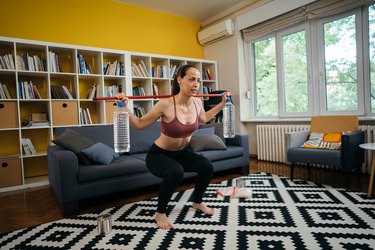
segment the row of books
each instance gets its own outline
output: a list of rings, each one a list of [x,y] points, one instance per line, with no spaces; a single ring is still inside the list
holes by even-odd
[[[50,67],[50,71],[53,72],[62,72],[60,62],[59,55],[52,51],[52,50],[50,51],[49,52]]]
[[[203,94],[208,94],[212,92],[212,87],[204,85],[203,84],[202,90]]]
[[[122,62],[114,61],[116,62],[108,62],[104,64],[103,69],[103,74],[106,75],[110,75],[123,76],[125,72],[124,65]]]
[[[28,81],[21,82],[20,80],[18,83],[19,94],[19,98],[22,99],[41,99],[41,96],[36,85],[31,81],[27,82]]]
[[[168,67],[165,65],[158,65],[154,67],[152,67],[152,77],[159,78],[167,78],[169,77],[168,72]]]
[[[149,74],[145,64],[143,60],[139,60],[138,63],[139,64],[133,63],[131,65],[132,75],[136,77],[149,77]]]
[[[203,94],[207,94],[211,93],[212,89],[210,86],[207,86],[203,85],[202,90]],[[203,100],[207,100],[210,98],[208,97],[204,97]]]
[[[175,64],[177,65],[172,65],[170,66],[169,75],[172,80],[175,76],[174,75],[176,71],[182,64]]]
[[[132,88],[133,92],[133,96],[145,96],[146,94],[144,88],[141,86],[136,86]]]
[[[17,62],[17,68],[18,70],[35,71],[46,71],[46,66],[45,68],[46,63],[44,58],[41,58],[37,55],[30,55],[27,53],[25,54],[18,55],[16,56]]]
[[[6,84],[2,84],[0,81],[0,99],[12,99],[12,97],[8,88]]]
[[[53,85],[55,86],[51,86],[51,95],[52,99],[74,99],[71,93],[68,88],[64,85]]]
[[[134,108],[133,106],[133,114],[138,117],[141,117],[145,115],[146,113],[145,109],[143,107],[139,106],[135,106]]]
[[[168,66],[164,65],[159,65],[153,66],[151,70],[152,77],[159,78],[173,78],[176,71],[181,65],[182,64],[179,64],[175,65],[171,65],[169,68],[169,72],[168,70]],[[148,71],[145,65],[143,60],[140,60],[138,64],[134,63],[132,63],[131,67],[132,71],[132,75],[138,77],[149,77]]]
[[[93,124],[92,121],[91,115],[89,109],[90,108],[80,108],[79,114],[80,124],[85,125],[89,125]]]
[[[29,139],[31,138],[22,138],[21,142],[22,146],[23,152],[25,155],[33,155],[37,153],[37,152],[31,140]]]
[[[202,79],[205,80],[213,80],[210,69],[206,68],[203,68],[202,75]]]
[[[81,74],[92,74],[92,71],[90,66],[84,59],[83,55],[80,53],[78,53],[77,58],[78,56],[79,72]]]
[[[104,96],[113,96],[121,92],[121,85],[112,85],[110,86],[105,86],[104,89]]]
[[[5,54],[4,56],[0,56],[0,69],[4,69],[15,70],[15,68],[13,56],[10,52],[9,54]]]

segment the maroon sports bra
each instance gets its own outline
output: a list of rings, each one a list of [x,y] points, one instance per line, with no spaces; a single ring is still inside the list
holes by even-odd
[[[195,123],[188,125],[186,125],[180,122],[177,117],[175,98],[173,95],[174,108],[175,112],[175,117],[171,122],[167,123],[162,120],[161,123],[161,132],[166,135],[170,137],[177,138],[182,138],[189,137],[194,131],[198,129],[198,111],[195,103],[193,99],[193,102],[197,113],[197,117]]]

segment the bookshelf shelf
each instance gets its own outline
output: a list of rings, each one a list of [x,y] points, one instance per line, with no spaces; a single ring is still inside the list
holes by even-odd
[[[94,96],[112,96],[119,92],[123,92],[127,95],[133,95],[133,88],[141,89],[143,95],[170,94],[173,75],[178,67],[183,64],[192,64],[201,71],[202,79],[200,93],[203,93],[203,88],[214,90],[218,88],[217,71],[217,63],[210,60],[178,57],[172,56],[71,45],[5,37],[0,37],[0,84],[8,89],[10,97],[0,95],[0,116],[7,119],[0,119],[0,137],[4,143],[0,146],[0,161],[8,161],[12,163],[12,172],[6,172],[5,176],[12,176],[12,181],[0,186],[0,192],[48,184],[47,149],[55,135],[55,128],[63,127],[94,126],[113,124],[113,113],[116,106],[116,101],[92,101]],[[150,99],[137,99],[129,102],[129,107],[136,115],[141,116],[148,112],[158,101]],[[32,154],[25,154],[22,144],[24,138],[30,139],[36,151]],[[31,120],[35,114],[45,114],[46,123]],[[202,78],[207,70],[211,73],[211,78]],[[35,96],[36,88],[39,96]],[[67,95],[62,95],[64,90]],[[33,126],[29,126],[31,121]]]

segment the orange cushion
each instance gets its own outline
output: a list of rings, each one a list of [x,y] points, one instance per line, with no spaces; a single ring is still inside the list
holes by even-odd
[[[301,146],[305,148],[320,149],[328,149],[337,150],[341,149],[341,141],[342,133],[311,133],[309,137],[309,140],[305,142],[305,143]]]

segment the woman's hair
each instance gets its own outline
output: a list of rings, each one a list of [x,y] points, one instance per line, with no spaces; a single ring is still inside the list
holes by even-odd
[[[175,74],[174,75],[172,83],[172,95],[175,95],[179,93],[180,91],[180,87],[178,81],[178,77],[183,78],[185,75],[186,77],[186,72],[191,68],[193,68],[198,69],[194,66],[189,64],[184,64],[186,65],[182,65],[177,69]]]

